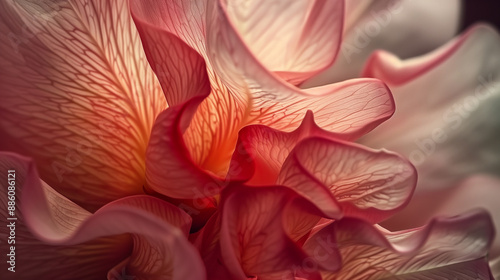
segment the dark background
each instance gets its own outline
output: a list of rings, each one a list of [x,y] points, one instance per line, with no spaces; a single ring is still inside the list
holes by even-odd
[[[475,23],[480,22],[486,22],[490,24],[495,25],[498,30],[500,30],[500,0],[463,0],[462,21],[462,26],[461,30],[463,30]]]

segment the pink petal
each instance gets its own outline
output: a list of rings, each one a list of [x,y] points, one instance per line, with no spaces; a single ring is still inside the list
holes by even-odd
[[[433,218],[437,216],[448,216],[457,215],[470,210],[480,208],[486,209],[492,216],[495,226],[497,232],[500,232],[500,206],[497,198],[500,197],[500,178],[484,175],[474,175],[453,187],[444,190],[430,191],[423,192],[414,196],[406,208],[384,223],[384,226],[393,230],[398,230],[413,227],[420,226],[428,222]],[[490,251],[490,256],[495,257],[500,256],[500,236],[497,235]]]
[[[253,125],[243,128],[240,132],[237,147],[232,159],[230,173],[234,179],[238,178],[248,180],[247,184],[254,185],[270,185],[275,184],[282,166],[291,151],[297,143],[306,138],[311,137],[322,137],[328,139],[348,139],[348,135],[332,133],[321,129],[315,123],[312,111],[308,111],[299,127],[295,130],[291,132],[285,132],[273,129],[263,125]]]
[[[280,78],[266,69],[257,59],[240,37],[234,28],[235,23],[230,20],[225,12],[226,6],[219,1],[214,1],[207,9],[207,50],[218,50],[207,54],[214,70],[231,91],[238,92],[249,92],[252,99],[252,109],[248,116],[252,123],[264,124],[280,130],[290,131],[298,127],[308,109],[312,110],[319,126],[332,132],[350,134],[360,136],[372,129],[381,122],[391,116],[394,109],[390,93],[383,83],[376,80],[354,80],[313,89],[301,90],[283,82]]]
[[[106,205],[93,214],[88,212],[55,191],[39,179],[33,163],[23,158],[4,153],[1,157],[2,169],[15,163],[16,174],[20,180],[16,183],[16,192],[20,206],[16,211],[16,216],[21,217],[19,222],[26,225],[34,235],[43,242],[41,247],[29,248],[36,251],[51,244],[56,254],[42,253],[38,255],[28,254],[36,261],[45,263],[37,268],[43,270],[47,261],[59,261],[63,258],[68,259],[67,250],[71,250],[69,261],[65,260],[69,265],[64,269],[51,269],[48,273],[60,278],[67,279],[69,273],[72,273],[73,265],[79,265],[80,260],[71,261],[72,257],[76,259],[86,259],[84,263],[90,260],[97,262],[92,264],[101,270],[96,271],[90,266],[83,274],[94,275],[103,272],[102,268],[114,263],[99,263],[101,257],[116,254],[112,251],[92,257],[83,254],[97,249],[102,250],[112,249],[116,246],[123,258],[130,254],[127,261],[119,264],[120,269],[110,271],[109,278],[123,269],[140,279],[148,276],[173,279],[203,279],[205,274],[203,265],[196,251],[188,242],[187,236],[191,221],[188,215],[174,206],[155,198],[144,196],[133,196],[118,200]],[[124,241],[119,248],[116,240],[110,243],[110,236],[114,236],[114,239]],[[28,278],[29,273],[41,273],[36,268],[25,271]],[[186,266],[185,259],[190,259],[190,264]],[[27,240],[33,240],[33,236],[27,235]],[[41,242],[29,241],[39,245]],[[79,248],[83,251],[73,251]],[[27,258],[26,262],[32,264]],[[2,213],[7,213],[5,208]]]
[[[167,106],[159,84],[146,60],[138,34],[130,18],[127,1],[112,2],[93,0],[87,0],[72,4],[65,1],[49,4],[35,2],[3,1],[0,5],[0,29],[2,34],[10,34],[0,44],[0,97],[0,129],[3,135],[0,145],[0,149],[16,151],[33,157],[40,167],[41,175],[45,181],[69,198],[92,211],[112,200],[129,195],[141,193],[144,180],[145,153],[150,131],[157,114]]]
[[[422,57],[402,61],[384,53],[375,54],[365,73],[369,73],[385,80],[392,88],[398,109],[394,117],[361,140],[363,144],[373,147],[383,147],[400,153],[410,159],[417,168],[420,176],[418,192],[433,189],[443,189],[454,185],[469,176],[479,173],[499,174],[500,160],[496,155],[500,154],[500,146],[496,140],[500,127],[497,116],[497,109],[500,103],[500,70],[500,36],[489,27],[479,25],[472,28],[459,38],[438,50]]]
[[[145,5],[147,1],[132,1],[131,11],[143,43],[144,48],[150,64],[159,80],[161,84],[169,106],[172,106],[180,104],[195,96],[207,96],[210,92],[210,82],[206,70],[205,60],[193,49],[173,34],[169,32],[165,25],[163,29],[155,25],[157,18],[150,16],[159,10],[150,10]]]
[[[290,232],[305,234],[317,222],[317,218],[301,229],[300,223],[304,222],[303,218],[296,219],[290,218],[303,213],[319,213],[313,208],[309,208],[308,203],[295,193],[283,187],[263,187],[259,188],[239,187],[225,189],[222,195],[221,217],[220,247],[222,260],[232,277],[239,279],[252,276],[265,279],[273,279],[277,275],[300,273],[303,269],[303,263],[307,256],[293,241]],[[332,265],[340,265],[334,258],[330,258]],[[320,266],[317,262],[313,263],[316,269]],[[295,207],[298,211],[289,211]]]
[[[151,189],[164,195],[175,198],[190,199],[200,199],[217,195],[226,184],[223,179],[201,169],[192,159],[187,149],[184,141],[183,134],[192,117],[203,97],[196,97],[183,104],[168,108],[167,110],[160,114],[154,126],[147,152],[147,163],[146,176],[147,186]]]
[[[358,217],[374,223],[382,220],[395,213],[407,204],[413,192],[416,182],[416,173],[413,166],[400,156],[384,151],[372,150],[355,144],[318,138],[312,138],[303,141],[296,146],[283,165],[277,183],[294,189],[320,208],[328,216],[336,219],[343,216]]]
[[[185,1],[181,0],[166,0],[162,1],[148,0],[130,0],[130,9],[135,18],[136,24],[149,28],[160,30],[173,34],[197,51],[200,55],[205,56],[205,47],[204,43],[205,29],[205,25],[206,1],[202,0]]]
[[[0,152],[0,179],[4,182],[8,182],[8,170],[15,170],[15,187],[16,207],[11,217],[7,208],[9,199],[8,192],[8,185],[2,184],[0,191],[0,208],[1,212],[0,217],[7,223],[0,228],[0,238],[4,241],[0,242],[0,249],[7,254],[11,254],[10,246],[15,246],[15,273],[6,270],[11,264],[5,263],[10,257],[5,257],[1,269],[2,279],[37,279],[42,275],[50,279],[59,280],[69,279],[67,277],[90,279],[102,279],[111,268],[122,260],[132,249],[131,237],[127,235],[120,235],[101,237],[78,245],[56,246],[45,243],[35,238],[26,225],[25,213],[20,207],[23,202],[20,198],[22,189],[26,181],[40,180],[34,177],[36,172],[29,159],[13,154]],[[8,244],[10,230],[6,225],[11,222],[7,218],[15,218],[15,244]],[[85,258],[81,257],[68,258],[68,256],[77,254],[85,255]],[[58,267],[57,271],[53,267]]]
[[[444,218],[433,220],[426,227],[405,231],[392,233],[355,219],[345,219],[334,223],[317,233],[324,235],[323,231],[330,233],[330,239],[336,241],[329,243],[341,252],[343,267],[338,273],[323,273],[323,279],[347,279],[351,280],[360,279],[490,279],[490,274],[487,262],[485,257],[494,235],[494,231],[491,220],[488,214],[484,212],[475,212],[451,218]],[[305,244],[309,246],[322,246],[322,244],[317,244],[313,238]]]
[[[323,85],[359,76],[366,61],[374,50],[380,49],[395,53],[401,57],[407,58],[428,52],[450,40],[457,32],[459,28],[461,11],[461,0],[447,0],[437,3],[431,0],[413,1],[396,1],[388,0],[366,1],[348,0],[346,4],[346,21],[344,27],[344,36],[340,52],[333,66],[306,82],[303,87]]]
[[[217,44],[227,40],[219,38],[218,27],[213,33],[214,25],[219,26],[220,22],[214,22],[212,13],[205,19],[205,3],[201,1],[181,1],[173,0],[160,2],[135,0],[132,5],[132,12],[136,17],[137,23],[159,31],[163,34],[173,34],[204,56],[212,90],[209,96],[201,103],[184,135],[185,144],[193,161],[202,168],[220,176],[226,176],[229,168],[229,163],[236,144],[238,131],[243,127],[250,124],[264,124],[289,131],[297,128],[309,107],[315,112],[321,126],[338,133],[343,133],[355,138],[369,131],[392,114],[393,108],[392,98],[384,84],[374,80],[364,80],[352,81],[323,88],[303,91],[293,87],[271,72],[258,62],[234,29],[229,25],[221,25],[231,31],[220,32],[234,45],[235,53],[231,48],[220,48]],[[310,30],[323,29],[318,21],[310,20]],[[336,5],[337,1],[329,1],[325,6]],[[305,42],[314,39],[304,34]],[[167,62],[157,61],[158,65],[168,65]],[[211,24],[210,28],[205,28],[205,22]],[[315,36],[320,33],[313,32],[310,36]],[[277,98],[278,93],[286,98]],[[322,12],[319,20],[326,15]],[[213,0],[210,5],[218,5]],[[333,22],[339,20],[332,17]],[[266,87],[260,85],[261,80]],[[321,5],[318,1],[316,8]],[[228,51],[232,56],[228,58]]]
[[[329,1],[320,0],[308,1],[274,1],[254,0],[252,1],[220,1],[226,5],[225,10],[229,19],[234,25],[237,30],[238,34],[255,57],[269,70],[277,74],[282,78],[294,84],[299,84],[307,78],[331,65],[336,57],[340,44],[342,32],[344,1],[333,0]]]

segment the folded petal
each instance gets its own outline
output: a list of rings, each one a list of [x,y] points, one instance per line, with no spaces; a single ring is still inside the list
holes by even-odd
[[[239,133],[239,139],[231,162],[230,171],[231,178],[237,178],[247,180],[247,184],[252,185],[270,185],[275,184],[283,164],[290,153],[297,143],[306,138],[311,137],[321,137],[327,139],[348,139],[347,135],[334,133],[321,129],[316,125],[312,111],[308,111],[299,127],[295,130],[291,132],[285,132],[273,129],[264,125],[251,125],[243,128]]]
[[[256,58],[269,70],[277,74],[285,80],[294,84],[298,84],[316,73],[332,64],[337,54],[341,41],[344,5],[344,1],[333,0],[329,1],[320,0],[308,1],[275,1],[253,0],[251,1],[222,1],[226,6],[225,11],[236,29],[238,34]]]
[[[148,60],[150,64],[161,84],[169,106],[172,106],[180,104],[195,96],[207,96],[210,92],[210,83],[203,57],[174,34],[170,32],[168,26],[157,26],[155,19],[159,19],[151,16],[159,10],[152,11],[145,6],[147,1],[132,1],[131,12],[141,37]],[[175,9],[172,13],[176,14]]]
[[[376,53],[367,66],[366,73],[382,79],[391,86],[398,108],[393,118],[359,141],[371,147],[382,147],[398,152],[409,158],[417,168],[420,180],[417,191],[451,187],[467,177],[477,173],[499,174],[500,166],[500,146],[496,140],[500,131],[500,123],[496,117],[500,101],[500,37],[495,31],[486,26],[479,25],[471,28],[460,37],[432,53],[421,57],[402,61],[391,55],[384,53]]]
[[[343,216],[357,217],[373,223],[381,221],[404,207],[408,202],[413,192],[416,182],[416,173],[414,168],[409,162],[397,155],[389,152],[372,150],[352,143],[328,140],[321,138],[311,138],[303,141],[294,148],[283,165],[278,178],[277,183],[294,189],[320,208],[328,217],[337,219]]]
[[[431,190],[419,193],[414,196],[407,207],[390,219],[383,223],[383,226],[393,230],[398,230],[420,226],[428,222],[435,217],[440,216],[451,216],[460,214],[473,209],[480,208],[487,210],[491,214],[497,232],[500,232],[500,206],[497,198],[500,197],[500,178],[479,174],[469,177],[455,186],[447,189],[433,191]],[[490,251],[490,256],[495,257],[500,256],[500,236],[496,235],[494,242]]]
[[[191,221],[188,215],[174,206],[155,198],[147,196],[133,196],[118,200],[106,205],[93,215],[58,193],[38,178],[34,164],[26,159],[10,154],[1,155],[2,171],[7,167],[16,170],[16,195],[20,205],[13,214],[19,218],[19,223],[28,227],[34,236],[42,242],[36,241],[26,230],[27,236],[22,236],[30,242],[26,245],[39,244],[33,247],[26,248],[24,243],[20,243],[19,247],[39,253],[36,256],[33,252],[21,257],[34,268],[21,271],[27,279],[44,271],[48,272],[44,276],[53,279],[67,279],[69,273],[80,272],[85,276],[75,275],[75,278],[103,278],[106,272],[103,268],[112,269],[108,274],[108,278],[115,279],[119,271],[140,279],[203,279],[205,274],[203,265],[196,251],[188,242],[187,236]],[[40,249],[52,247],[54,252],[41,252]],[[111,256],[115,256],[115,261],[103,263]],[[119,263],[117,257],[118,252],[123,260],[128,256],[126,260]],[[190,259],[189,267],[185,263],[185,259]],[[48,266],[48,262],[54,262],[54,266]],[[78,267],[82,262],[87,267]],[[7,214],[7,208],[2,212]],[[117,247],[117,252],[112,250]],[[62,270],[61,263],[65,266]]]
[[[208,2],[208,8],[203,1],[149,1],[135,0],[131,6],[137,24],[160,30],[165,34],[173,34],[197,51],[205,60],[212,91],[208,97],[201,103],[184,135],[186,146],[194,162],[202,168],[220,176],[226,176],[233,151],[236,145],[238,131],[243,127],[250,124],[263,124],[290,131],[298,127],[307,110],[311,109],[316,115],[320,126],[356,138],[369,131],[392,114],[393,110],[392,98],[384,84],[370,79],[352,81],[323,88],[302,91],[288,84],[275,73],[272,73],[256,59],[236,30],[228,22],[229,10],[213,9],[226,5],[215,1]],[[320,24],[326,20],[338,23],[338,18],[328,16],[327,10],[338,13],[339,1],[316,1],[298,21],[308,17],[304,29],[312,32],[302,32],[303,48],[315,49],[316,45],[310,43],[328,28]],[[213,13],[206,14],[205,8],[220,12],[221,17]],[[296,53],[302,59],[312,53]],[[164,65],[168,68],[169,63],[158,61],[159,65]],[[311,73],[319,64],[305,71]],[[331,45],[335,45],[338,36],[333,39]],[[217,44],[230,43],[222,47]],[[260,85],[261,80],[266,86]],[[160,60],[165,55],[159,55]]]
[[[117,235],[97,238],[93,240],[76,245],[60,246],[51,245],[36,239],[26,226],[25,213],[19,208],[22,204],[20,197],[22,188],[28,181],[39,178],[30,179],[30,176],[34,176],[34,168],[28,159],[11,153],[0,153],[0,179],[4,182],[14,182],[13,185],[2,184],[0,191],[0,207],[2,220],[7,221],[7,225],[13,221],[15,232],[11,235],[16,237],[11,239],[10,227],[2,226],[0,230],[0,238],[4,241],[0,242],[0,249],[6,254],[15,255],[11,264],[4,262],[1,267],[2,271],[2,279],[36,279],[42,275],[51,279],[58,280],[68,279],[68,277],[90,279],[102,279],[111,268],[122,260],[132,249],[131,237],[127,235]],[[9,209],[8,204],[12,194],[16,205]],[[68,258],[68,255],[80,255],[85,257]],[[13,273],[6,270],[13,265]],[[3,258],[10,261],[11,255]],[[11,251],[11,246],[15,246],[15,250]],[[10,174],[8,170],[16,171]],[[80,217],[75,215],[75,219]],[[54,267],[59,268],[54,271]]]
[[[345,219],[335,222],[317,233],[329,232],[331,240],[336,240],[330,244],[337,246],[342,258],[342,269],[336,273],[323,273],[323,279],[348,279],[352,280],[359,279],[491,279],[486,256],[494,235],[494,231],[490,217],[486,212],[473,212],[456,217],[436,219],[423,228],[391,233],[383,229],[355,219]],[[316,244],[314,238],[305,243],[309,246],[322,246],[322,244]]]
[[[391,0],[373,1],[353,1],[346,1],[346,21],[344,27],[344,36],[340,52],[333,66],[303,84],[303,87],[308,87],[326,84],[360,76],[363,66],[373,51],[380,49],[388,51],[405,58],[423,54],[447,42],[457,33],[459,27],[461,10],[461,0],[447,0],[437,3],[431,0],[417,1],[395,1]]]
[[[255,123],[267,125],[280,130],[291,131],[298,127],[308,109],[314,112],[318,126],[333,132],[349,134],[358,137],[372,129],[381,122],[391,116],[393,109],[392,98],[389,91],[384,84],[376,80],[364,79],[348,81],[341,83],[305,90],[300,90],[285,82],[261,64],[235,30],[235,25],[225,12],[227,8],[223,1],[212,1],[207,10],[207,55],[215,72],[230,90],[237,93],[247,93],[245,98],[249,99],[248,124]]]
[[[164,195],[175,198],[196,199],[214,196],[218,194],[221,188],[225,186],[222,179],[200,168],[192,159],[185,145],[183,134],[189,124],[194,111],[197,109],[203,97],[196,97],[184,103],[170,108],[160,114],[153,128],[150,142],[147,149],[146,175],[147,187]]]
[[[0,105],[0,128],[3,136],[0,142],[0,148],[15,151],[33,157],[40,167],[41,175],[44,180],[69,198],[92,211],[110,201],[128,195],[141,193],[144,181],[145,153],[150,131],[157,114],[167,106],[159,84],[147,61],[138,35],[129,14],[127,1],[80,0],[70,1],[48,1],[3,1],[0,5],[0,33],[8,35],[8,39],[0,41],[0,94],[2,101]]]
[[[220,246],[222,260],[231,275],[237,279],[243,279],[247,277],[256,277],[266,279],[271,279],[277,274],[294,274],[303,270],[303,263],[309,261],[308,257],[292,239],[289,235],[291,230],[296,233],[301,231],[303,235],[306,231],[302,230],[296,231],[305,220],[294,214],[307,213],[315,214],[314,207],[310,208],[309,204],[294,192],[286,188],[277,186],[256,188],[246,187],[235,187],[227,189],[222,192]],[[318,217],[310,223],[302,229],[310,230],[317,223]],[[336,266],[340,265],[332,256],[330,266]],[[314,270],[319,267],[318,263],[311,259]],[[294,208],[301,209],[300,211],[288,211]],[[290,218],[295,217],[299,219]]]
[[[161,1],[149,0],[130,0],[130,9],[135,18],[136,24],[144,26],[148,25],[157,29],[165,31],[175,35],[191,47],[197,51],[200,55],[205,56],[205,43],[204,45],[205,25],[206,1],[202,0],[185,1],[179,0],[165,0]]]

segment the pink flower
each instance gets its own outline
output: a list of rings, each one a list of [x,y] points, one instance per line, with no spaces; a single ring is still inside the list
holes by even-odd
[[[0,247],[10,261],[0,275],[20,279],[103,279],[216,279],[379,279],[387,277],[489,279],[491,274],[486,257],[494,238],[494,228],[488,212],[479,211],[451,213],[460,197],[453,196],[442,204],[441,213],[461,216],[433,218],[426,226],[393,233],[378,225],[408,205],[416,185],[416,170],[410,162],[396,153],[365,147],[352,141],[356,140],[373,147],[391,147],[410,158],[400,122],[424,118],[397,112],[390,130],[380,125],[394,114],[394,99],[385,83],[394,89],[396,102],[405,108],[405,90],[412,91],[412,82],[422,89],[432,80],[451,71],[445,61],[471,56],[489,46],[496,51],[496,35],[481,26],[441,49],[416,61],[401,62],[389,53],[376,52],[369,60],[362,75],[378,78],[358,78],[313,87],[348,59],[342,49],[359,26],[365,26],[373,10],[394,12],[399,8],[392,3],[353,2],[345,7],[344,1],[222,1],[141,0],[119,1],[90,0],[84,1],[1,2],[0,31],[10,39],[0,43],[1,76],[0,149],[1,182],[10,182],[2,191],[0,208],[4,220],[15,224],[0,230],[2,240],[15,240]],[[436,40],[422,41],[425,50],[435,47],[455,32],[456,1],[450,1],[450,25],[443,27]],[[463,176],[475,174],[493,165],[474,164]],[[436,212],[431,209],[414,222],[428,221]],[[465,80],[453,86],[465,91],[471,85]],[[366,55],[361,55],[353,66],[360,70]],[[463,178],[439,177],[451,184]],[[424,188],[432,180],[424,171]],[[477,45],[467,36],[479,36]],[[362,52],[371,52],[370,41]],[[343,76],[333,75],[332,80],[344,80]],[[395,216],[393,227],[402,226]],[[443,83],[442,95],[450,84]]]

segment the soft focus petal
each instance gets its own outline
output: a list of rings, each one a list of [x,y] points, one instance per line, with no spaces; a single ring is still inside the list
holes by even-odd
[[[9,37],[0,42],[0,96],[0,129],[2,133],[0,148],[19,152],[33,157],[38,164],[43,179],[66,196],[90,210],[94,210],[105,203],[127,195],[141,193],[144,181],[145,153],[150,131],[157,114],[167,106],[159,84],[146,60],[138,34],[130,18],[127,1],[82,0],[68,1],[9,1],[0,3],[0,33]]]
[[[500,197],[500,178],[484,175],[474,175],[453,187],[444,190],[428,191],[415,195],[406,208],[387,221],[382,224],[393,230],[399,230],[423,225],[436,216],[449,216],[456,215],[475,208],[483,208],[491,213],[496,230],[496,232],[500,232],[500,206],[498,202],[498,197]],[[500,236],[497,235],[490,251],[490,256],[495,257],[500,255]]]
[[[277,183],[294,189],[315,204],[327,215],[332,218],[338,218],[343,216],[356,217],[375,223],[380,221],[395,213],[407,204],[413,192],[416,182],[416,173],[414,167],[404,159],[397,155],[384,151],[371,150],[355,144],[318,138],[311,138],[303,141],[295,147],[283,165]]]
[[[493,260],[489,263],[493,278],[494,279],[500,279],[500,257],[497,257],[497,258]]]
[[[493,30],[485,26],[476,26],[457,39],[442,48],[422,57],[401,61],[393,56],[382,53],[374,54],[365,72],[383,79],[391,86],[398,108],[393,118],[362,139],[361,143],[373,147],[383,147],[400,153],[407,157],[416,165],[420,178],[417,192],[453,186],[465,178],[476,173],[500,174],[500,146],[497,140],[500,132],[500,122],[497,114],[500,103],[500,36]]]
[[[340,44],[342,32],[344,1],[338,0],[286,1],[268,1],[262,0],[240,1],[223,1],[226,5],[226,12],[241,38],[253,54],[268,70],[276,73],[282,78],[294,84],[298,84],[319,71],[331,65],[336,57]]]
[[[383,49],[405,58],[423,54],[445,43],[455,35],[459,27],[461,0],[446,0],[437,2],[432,0],[423,0],[417,1],[405,0],[354,1],[346,1],[346,20],[344,28],[344,37],[339,55],[333,66],[306,82],[302,87],[308,87],[327,84],[359,76],[365,62],[374,50]]]
[[[120,268],[110,272],[110,276],[124,270],[140,279],[150,279],[150,277],[159,277],[156,279],[203,279],[205,274],[203,265],[196,251],[189,243],[186,237],[191,223],[190,217],[176,207],[158,199],[147,196],[133,196],[115,201],[106,205],[93,214],[86,211],[58,193],[46,184],[39,180],[33,163],[18,157],[7,154],[2,154],[3,165],[8,166],[13,161],[24,167],[25,172],[19,171],[18,176],[25,181],[16,186],[16,194],[19,199],[20,207],[17,211],[23,216],[23,221],[30,229],[37,238],[49,244],[66,247],[89,242],[102,237],[131,233],[133,245],[128,261],[120,263]],[[58,269],[49,273],[67,274],[72,272]],[[84,258],[77,252],[70,257]],[[45,260],[39,256],[33,255],[34,259]],[[190,259],[191,263],[187,266],[184,259]]]
[[[0,153],[0,181],[5,182],[0,189],[0,207],[2,220],[7,221],[5,225],[0,228],[0,249],[7,254],[11,254],[10,246],[15,246],[15,273],[9,272],[6,268],[11,266],[6,262],[11,256],[4,257],[4,261],[0,266],[2,279],[27,279],[38,279],[42,275],[47,278],[57,280],[64,280],[69,278],[92,279],[103,279],[109,270],[131,252],[133,244],[130,235],[117,235],[97,238],[80,244],[61,246],[50,245],[35,238],[26,225],[26,213],[19,208],[23,202],[20,198],[24,185],[30,181],[39,181],[34,170],[33,164],[26,158],[11,153]],[[15,179],[14,189],[16,206],[13,215],[9,215],[8,206],[9,199],[8,194],[8,177]],[[10,228],[5,226],[11,222],[15,223],[14,239],[10,238],[11,234]],[[76,215],[71,218],[75,220],[86,217],[90,214],[82,209],[81,215]],[[8,176],[8,170],[15,170],[15,176]],[[74,204],[65,201],[62,207],[68,206],[72,207]],[[17,220],[6,220],[9,218],[16,218]],[[7,240],[15,240],[14,244]],[[76,256],[71,259],[67,256]]]
[[[330,233],[330,237],[341,253],[343,266],[339,273],[324,273],[324,280],[334,279],[338,280],[375,279],[490,279],[489,269],[486,256],[494,234],[494,230],[489,215],[484,212],[473,212],[468,214],[451,218],[443,218],[434,220],[425,227],[406,231],[392,233],[355,219],[346,219],[333,223],[319,232],[326,231]],[[320,246],[323,244],[308,244],[308,246]],[[306,244],[316,240],[311,238]]]

